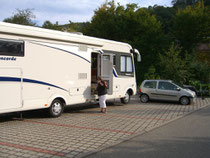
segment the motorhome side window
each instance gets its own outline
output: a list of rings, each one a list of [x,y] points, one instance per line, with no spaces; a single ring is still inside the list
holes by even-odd
[[[0,55],[9,56],[24,56],[24,42],[22,41],[8,40],[0,39]]]
[[[130,56],[121,56],[120,59],[120,63],[121,67],[120,65],[120,71],[123,73],[132,73],[133,71],[132,57]]]

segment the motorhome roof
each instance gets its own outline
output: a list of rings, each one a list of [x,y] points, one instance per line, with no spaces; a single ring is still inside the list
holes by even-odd
[[[83,35],[73,34],[75,33],[64,32],[53,30],[46,29],[37,27],[29,26],[14,24],[7,23],[3,22],[0,22],[0,33],[4,33],[8,34],[19,35],[30,37],[48,39],[57,40],[69,42],[84,44],[90,45],[94,45],[100,47],[104,46],[106,43],[109,44],[122,45],[120,46],[129,47],[131,50],[131,46],[130,45],[126,43],[109,40],[92,37]]]

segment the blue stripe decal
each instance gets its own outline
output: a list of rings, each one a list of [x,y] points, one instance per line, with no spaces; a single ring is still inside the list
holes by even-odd
[[[65,89],[55,85],[48,83],[40,81],[34,80],[23,78],[23,82],[32,83],[38,84],[45,85],[57,88],[68,92],[69,91]],[[21,78],[11,77],[0,77],[0,82],[21,82]]]
[[[9,77],[0,77],[0,81],[7,82],[21,82],[21,78]]]
[[[31,42],[33,44],[39,45],[47,47],[54,49],[60,50],[61,51],[66,52],[70,54],[74,55],[81,58],[89,63],[90,63],[90,61],[83,57],[78,55],[78,54],[68,51],[63,49],[50,46],[45,45],[43,44]]]
[[[115,69],[113,67],[113,73],[115,77],[119,77],[118,76]]]
[[[97,51],[101,54],[102,54],[104,53],[100,50]]]

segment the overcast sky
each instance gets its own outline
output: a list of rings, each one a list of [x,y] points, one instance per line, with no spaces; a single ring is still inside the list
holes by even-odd
[[[0,0],[0,21],[2,21],[6,18],[13,16],[16,9],[33,9],[33,13],[35,14],[36,18],[36,22],[38,25],[42,25],[44,21],[48,20],[54,23],[57,21],[61,24],[68,24],[70,19],[73,22],[85,22],[90,21],[92,17],[94,14],[94,10],[98,9],[106,0]],[[122,6],[128,3],[137,3],[139,7],[143,7],[154,6],[155,4],[165,6],[171,6],[171,1],[173,0],[115,0],[115,2],[119,2]]]

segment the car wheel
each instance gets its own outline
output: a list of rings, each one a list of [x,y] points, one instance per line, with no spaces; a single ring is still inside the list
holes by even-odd
[[[181,97],[180,102],[182,105],[186,105],[190,104],[190,99],[187,97]]]
[[[49,109],[49,113],[51,117],[59,117],[62,113],[64,108],[64,104],[60,101],[61,100],[55,99],[52,103]]]
[[[127,91],[124,97],[125,98],[121,98],[121,102],[124,104],[128,104],[130,101],[130,95]]]
[[[147,94],[142,94],[140,97],[140,101],[144,103],[148,102],[149,100],[149,98]]]

